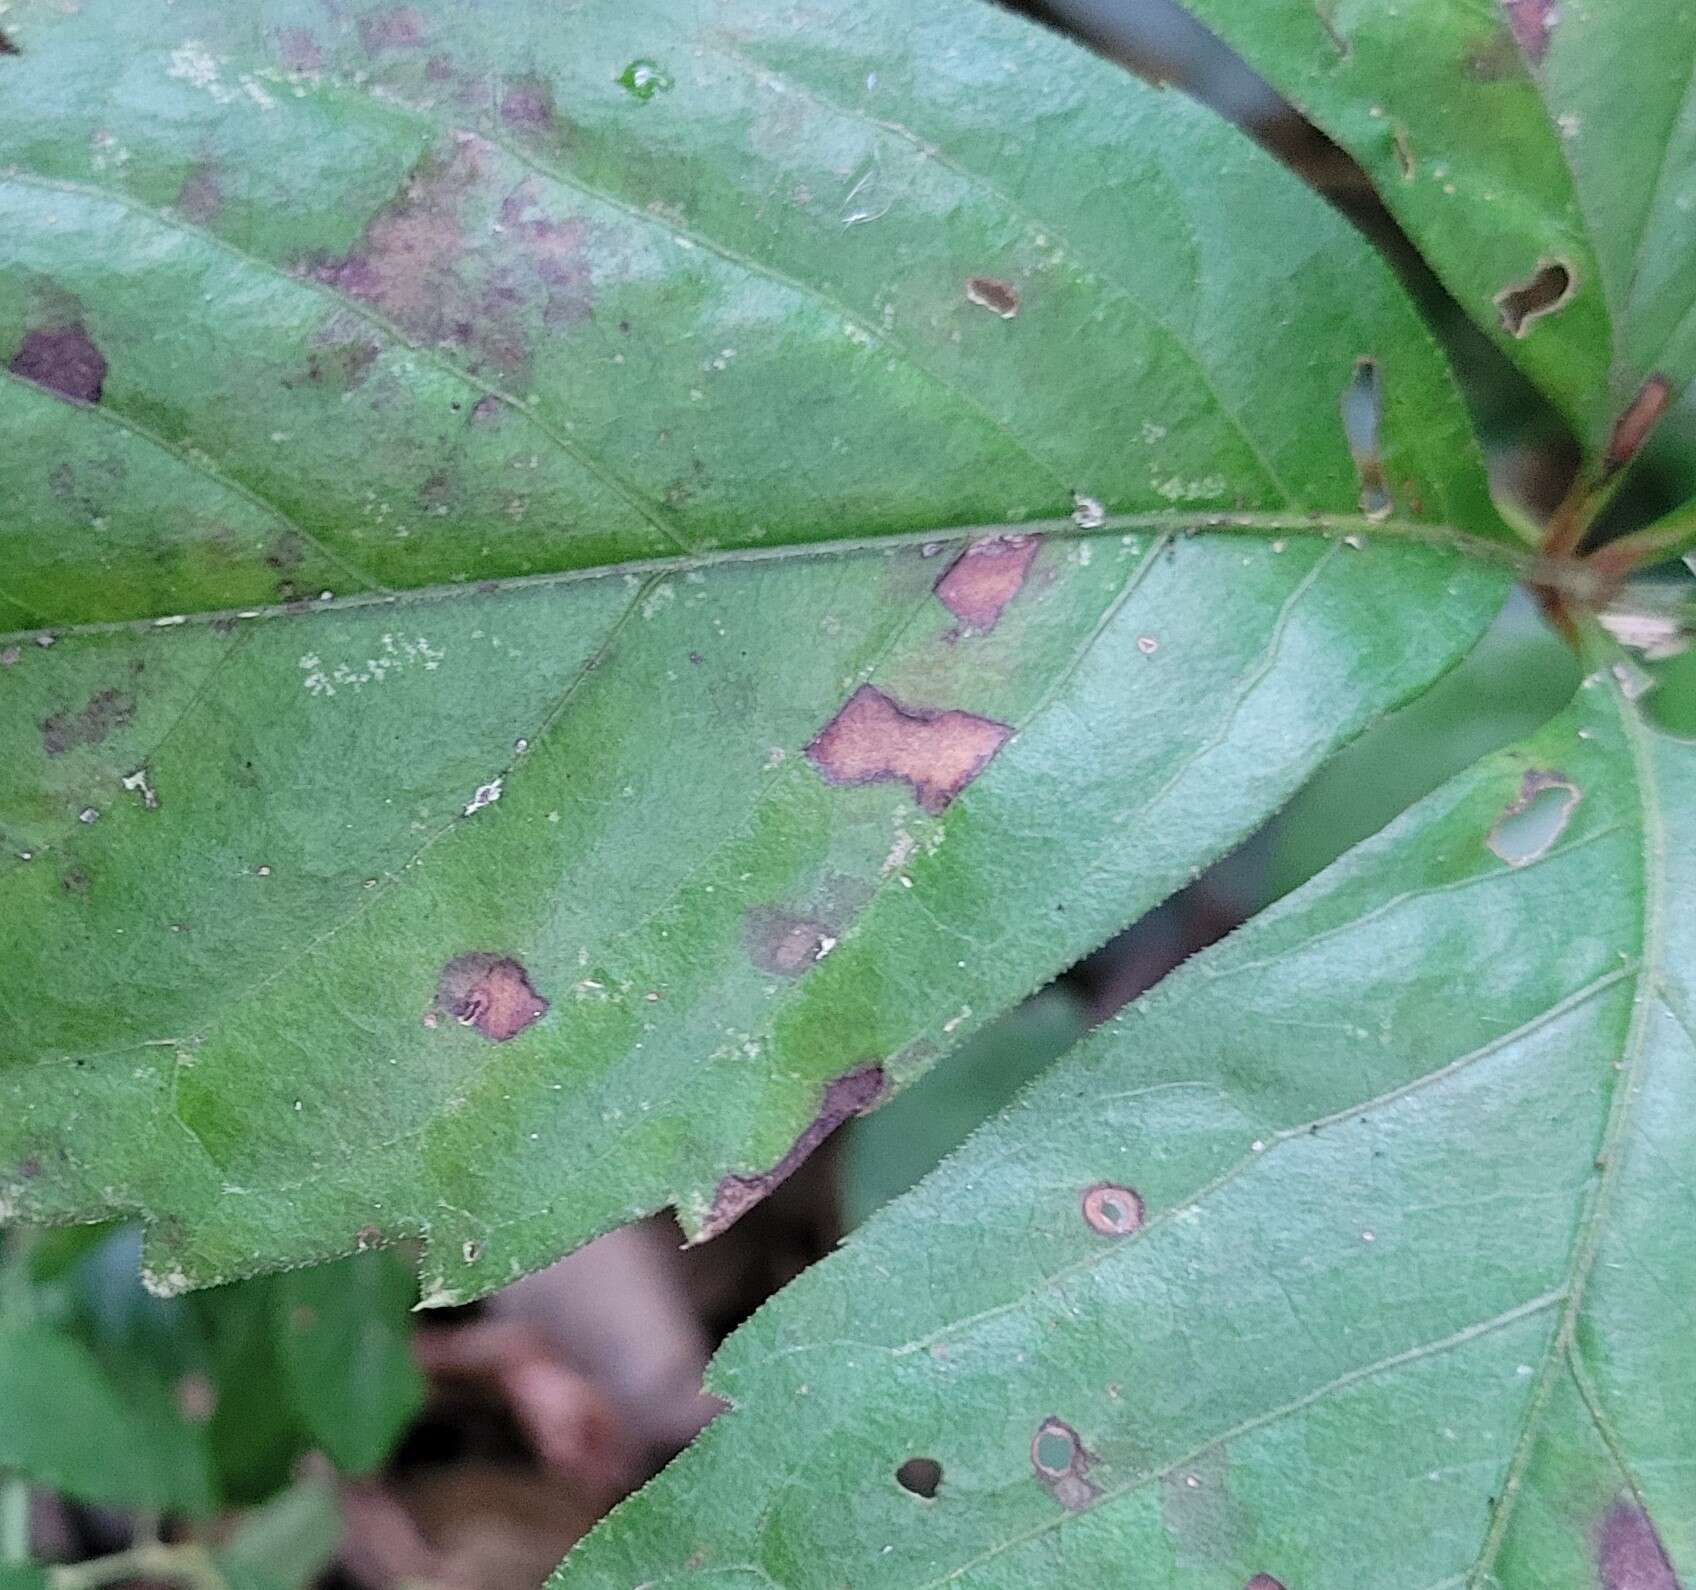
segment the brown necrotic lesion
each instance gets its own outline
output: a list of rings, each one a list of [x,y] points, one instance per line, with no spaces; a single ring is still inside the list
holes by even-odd
[[[1576,291],[1577,279],[1570,266],[1559,260],[1543,261],[1534,273],[1524,281],[1504,288],[1494,299],[1503,329],[1516,338],[1524,337],[1536,322],[1565,308]]]
[[[536,992],[523,965],[511,957],[485,952],[472,952],[451,959],[441,970],[435,1004],[425,1021],[433,1027],[442,1015],[473,1029],[492,1042],[506,1042],[519,1035],[547,1012],[550,1003]]]

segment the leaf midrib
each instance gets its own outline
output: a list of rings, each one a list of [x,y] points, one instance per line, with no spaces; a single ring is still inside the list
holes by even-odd
[[[948,526],[628,559],[600,565],[489,580],[447,582],[398,591],[374,590],[302,602],[154,614],[76,624],[39,624],[0,633],[0,646],[37,642],[46,635],[58,640],[350,612],[370,608],[408,607],[569,586],[623,576],[707,572],[722,567],[844,555],[995,537],[1040,536],[1056,541],[1084,541],[1128,534],[1242,534],[1264,536],[1319,536],[1344,540],[1404,542],[1444,550],[1495,566],[1519,578],[1531,573],[1532,561],[1525,549],[1431,522],[1330,512],[1169,509],[1110,515],[1098,526],[1082,527],[1071,517]]]
[[[1642,816],[1642,936],[1635,971],[1636,987],[1621,1059],[1611,1068],[1612,1088],[1598,1158],[1598,1171],[1589,1205],[1580,1216],[1560,1317],[1545,1352],[1476,1562],[1466,1581],[1469,1590],[1484,1590],[1512,1520],[1518,1493],[1532,1462],[1543,1415],[1562,1369],[1572,1374],[1586,1410],[1644,1516],[1650,1516],[1641,1488],[1595,1402],[1574,1346],[1586,1286],[1600,1248],[1624,1156],[1625,1140],[1647,1048],[1645,1037],[1664,950],[1665,829],[1648,729],[1621,681],[1603,659],[1610,655],[1592,634],[1590,656],[1607,683],[1631,757],[1633,781]]]

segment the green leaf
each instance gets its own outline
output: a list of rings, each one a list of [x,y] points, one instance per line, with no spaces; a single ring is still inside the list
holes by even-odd
[[[60,1232],[47,1234],[28,1254],[34,1281],[31,1303],[41,1318],[92,1356],[106,1382],[122,1388],[125,1400],[172,1433],[167,1449],[190,1453],[203,1490],[215,1472],[217,1503],[258,1503],[288,1483],[302,1456],[318,1446],[344,1471],[364,1472],[381,1463],[421,1403],[421,1382],[409,1358],[410,1308],[416,1294],[408,1259],[400,1254],[372,1254],[275,1279],[264,1277],[173,1300],[150,1296],[137,1281],[138,1230],[102,1230],[98,1246],[67,1263]]]
[[[1308,880],[1352,846],[1371,836],[1421,797],[1486,754],[1533,732],[1563,708],[1577,685],[1581,667],[1570,648],[1543,621],[1528,596],[1517,592],[1489,631],[1450,674],[1334,758],[1300,792],[1276,820],[1266,899],[1277,898]]]
[[[1057,984],[1038,993],[976,1036],[888,1106],[853,1125],[844,1149],[841,1175],[844,1222],[851,1229],[892,1198],[907,1190],[1082,1036],[1090,1026],[1088,1005],[1076,994]]]
[[[0,1468],[13,1468],[33,1481],[83,1501],[206,1512],[210,1505],[205,1456],[191,1433],[147,1387],[115,1384],[85,1346],[49,1326],[37,1324],[0,1328]]]
[[[0,1564],[0,1590],[48,1590],[49,1582],[44,1569],[31,1564]]]
[[[1137,86],[1038,29],[958,0],[916,19],[892,0],[802,22],[751,0],[716,9],[590,0],[563,30],[536,0],[482,6],[351,4],[337,12],[109,0],[70,12],[42,5],[7,20],[17,48],[0,81],[0,345],[7,456],[6,592],[20,613],[48,623],[144,616],[341,591],[544,573],[721,545],[761,546],[1061,515],[1078,489],[1116,509],[1352,507],[1357,490],[1332,403],[1357,357],[1378,354],[1387,373],[1386,459],[1404,514],[1470,528],[1488,520],[1477,483],[1443,457],[1466,433],[1387,282],[1317,203],[1200,108]],[[620,81],[628,64],[652,59],[672,86],[642,99]],[[1019,302],[1012,320],[972,300],[970,282],[1006,283]]]
[[[283,1389],[288,1385],[281,1352],[280,1279],[263,1278],[185,1300],[204,1340],[206,1372],[212,1395],[207,1433],[216,1466],[221,1494],[238,1506],[258,1505],[288,1485],[300,1455],[311,1444],[303,1411]]]
[[[567,1560],[560,1586],[735,1582],[803,1586],[1109,1584],[1134,1564],[1140,1582],[1211,1586],[1671,1587],[1696,1575],[1696,1397],[1686,1307],[1696,1272],[1696,984],[1696,744],[1657,733],[1601,664],[1569,710],[1532,738],[1464,773],[1226,942],[1203,954],[1065,1060],[933,1176],[785,1291],[728,1342],[708,1379],[734,1410]],[[1509,840],[1511,816],[1553,791],[1561,818],[1531,855]],[[941,1466],[931,1499],[904,1490],[896,1471],[917,1456]]]
[[[378,1467],[423,1404],[424,1379],[411,1358],[411,1311],[418,1289],[408,1266],[393,1255],[372,1254],[292,1272],[279,1281],[276,1321],[284,1381],[311,1434],[338,1467],[356,1475]]]
[[[5,583],[21,616],[58,625],[54,645],[1,645],[0,1211],[19,1219],[142,1215],[151,1285],[164,1292],[418,1236],[429,1302],[469,1298],[640,1212],[673,1202],[692,1236],[720,1229],[839,1120],[898,1087],[1252,831],[1339,744],[1451,665],[1502,601],[1504,544],[1450,379],[1401,292],[1360,239],[1289,175],[1209,115],[988,6],[843,5],[802,19],[768,5],[582,4],[566,26],[538,4],[252,8],[115,1],[7,14],[18,55],[0,58],[0,401],[21,444],[6,451]],[[323,590],[352,594],[213,617],[200,610]]]
[[[1696,217],[1691,210],[1690,173],[1696,160],[1696,15],[1674,5],[1582,6],[1547,0],[1436,0],[1413,8],[1358,4],[1351,0],[1277,0],[1247,7],[1230,0],[1188,0],[1187,6],[1363,164],[1381,197],[1461,304],[1564,411],[1594,459],[1604,458],[1616,423],[1657,375],[1675,399],[1696,367]]]
[[[303,1479],[265,1505],[246,1514],[228,1543],[218,1551],[215,1562],[229,1590],[301,1590],[313,1584],[332,1560],[341,1540],[342,1524],[335,1486],[320,1478]]]

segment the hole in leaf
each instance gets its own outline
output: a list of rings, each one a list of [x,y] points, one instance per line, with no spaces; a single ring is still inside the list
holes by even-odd
[[[1572,297],[1576,287],[1576,280],[1569,266],[1559,261],[1545,261],[1527,281],[1504,288],[1495,298],[1503,328],[1516,338],[1525,336],[1536,321],[1565,307]]]
[[[1385,480],[1380,451],[1382,408],[1382,378],[1379,363],[1368,356],[1357,361],[1352,377],[1340,396],[1339,409],[1347,443],[1361,484],[1360,509],[1368,518],[1386,517],[1394,506]]]
[[[1063,1508],[1074,1512],[1086,1509],[1100,1496],[1100,1488],[1087,1478],[1091,1460],[1076,1431],[1057,1417],[1051,1416],[1043,1421],[1032,1438],[1030,1454],[1036,1477]]]
[[[1377,360],[1363,357],[1356,363],[1353,374],[1340,399],[1340,411],[1351,454],[1356,458],[1375,457],[1378,451],[1381,413],[1381,377]]]
[[[1133,1234],[1142,1226],[1144,1215],[1143,1199],[1134,1190],[1113,1184],[1102,1183],[1088,1188],[1081,1197],[1081,1206],[1084,1219],[1091,1229],[1103,1235],[1122,1236]]]
[[[1019,292],[1011,283],[988,277],[970,277],[965,284],[965,293],[969,301],[994,313],[1004,319],[1011,319],[1017,314],[1020,303]]]
[[[16,44],[4,30],[0,30],[0,56],[19,56],[22,52]]]
[[[1070,1430],[1056,1421],[1051,1421],[1040,1428],[1033,1446],[1033,1461],[1038,1468],[1050,1476],[1057,1476],[1068,1472],[1077,1450],[1076,1438]]]
[[[942,1479],[942,1467],[936,1460],[925,1457],[912,1457],[903,1462],[896,1471],[896,1480],[904,1490],[925,1499],[935,1498]]]
[[[1520,794],[1502,815],[1488,837],[1488,848],[1511,867],[1524,866],[1546,854],[1563,832],[1581,797],[1579,789],[1557,773],[1531,770],[1523,778]]]

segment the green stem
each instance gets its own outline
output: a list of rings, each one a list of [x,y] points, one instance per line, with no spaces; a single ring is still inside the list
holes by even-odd
[[[30,1561],[31,1543],[30,1512],[30,1491],[27,1481],[20,1476],[7,1474],[0,1481],[0,1563],[21,1564]]]
[[[1593,556],[1600,565],[1622,576],[1638,568],[1673,559],[1696,550],[1696,504],[1688,504],[1647,527],[1620,538],[1599,549]]]
[[[197,1543],[168,1544],[148,1542],[128,1550],[82,1563],[56,1567],[49,1571],[49,1583],[53,1590],[94,1590],[136,1577],[174,1580],[189,1590],[228,1590],[227,1582],[207,1550]]]

